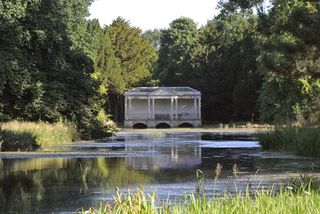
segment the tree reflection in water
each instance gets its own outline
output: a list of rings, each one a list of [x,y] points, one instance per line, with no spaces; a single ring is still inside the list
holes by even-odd
[[[75,204],[68,204],[70,211],[80,207],[85,206],[91,202],[78,200],[79,202],[70,201],[70,199],[85,197],[89,194],[89,189],[99,189],[112,188],[118,186],[125,186],[138,183],[143,184],[150,182],[151,176],[146,173],[143,174],[133,169],[127,169],[125,165],[125,160],[120,158],[72,159],[65,159],[61,158],[55,159],[48,158],[46,159],[30,159],[14,160],[8,159],[2,160],[2,164],[0,170],[0,213],[17,212],[27,212],[34,213],[57,207],[64,207],[66,210],[66,202]]]

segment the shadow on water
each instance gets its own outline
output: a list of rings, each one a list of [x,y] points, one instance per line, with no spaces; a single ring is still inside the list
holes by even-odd
[[[226,149],[217,148],[219,149],[213,148],[202,148],[201,153],[202,154],[201,158],[202,168],[208,168],[214,166],[215,166],[219,163],[223,166],[224,172],[231,172],[234,165],[235,164],[242,167],[247,171],[245,172],[252,172],[258,169],[257,165],[256,164],[256,154],[259,153],[260,149],[258,148],[246,148],[234,149],[230,148]]]
[[[256,136],[252,134],[236,133],[237,134],[231,133],[205,133],[201,135],[201,140],[235,140],[239,141],[244,140],[257,140],[257,138]]]
[[[226,188],[233,189],[228,185],[234,164],[238,166],[243,175],[252,175],[259,171],[264,186],[270,186],[275,182],[279,183],[280,175],[288,176],[283,173],[320,172],[320,159],[311,159],[289,155],[281,153],[263,152],[254,135],[246,133],[225,134],[221,133],[168,133],[158,132],[153,134],[130,133],[119,133],[117,137],[111,141],[81,142],[63,147],[52,148],[53,151],[63,150],[72,152],[77,151],[117,151],[113,157],[82,158],[61,157],[57,158],[0,158],[0,213],[17,212],[31,213],[44,212],[72,212],[81,207],[88,207],[106,200],[112,199],[116,186],[125,191],[129,188],[135,189],[139,185],[143,185],[147,192],[151,192],[156,189],[159,197],[165,199],[169,193],[173,197],[182,197],[185,192],[194,192],[196,184],[195,172],[198,168],[205,173],[207,180],[205,188],[207,192],[212,194],[214,186],[218,193],[223,193]],[[217,184],[213,185],[213,179],[215,175],[215,168],[218,163],[222,165],[222,173]],[[239,186],[245,188],[249,177],[238,177]],[[256,179],[251,181],[253,185],[261,185],[260,180]]]

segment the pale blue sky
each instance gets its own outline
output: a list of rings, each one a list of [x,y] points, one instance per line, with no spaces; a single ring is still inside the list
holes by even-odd
[[[216,9],[218,0],[97,0],[90,6],[90,18],[98,18],[101,25],[108,25],[116,18],[120,16],[130,21],[131,25],[141,28],[143,30],[158,28],[165,28],[169,27],[169,23],[175,19],[183,16],[192,18],[199,26],[206,24],[208,20],[212,19],[218,12]]]

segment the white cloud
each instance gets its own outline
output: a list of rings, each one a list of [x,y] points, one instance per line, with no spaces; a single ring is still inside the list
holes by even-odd
[[[97,0],[90,6],[90,18],[98,18],[101,25],[108,25],[116,18],[120,16],[130,21],[133,26],[139,27],[143,30],[158,28],[168,28],[170,22],[182,16],[191,18],[200,25],[204,25],[209,20],[213,18],[217,13],[216,6],[218,0],[147,0]]]

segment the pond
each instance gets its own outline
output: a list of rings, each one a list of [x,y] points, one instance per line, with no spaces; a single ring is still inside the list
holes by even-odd
[[[78,142],[70,145],[48,148],[47,152],[20,154],[0,153],[0,213],[18,212],[29,213],[71,213],[82,207],[86,208],[99,205],[101,201],[111,200],[117,187],[126,193],[129,189],[134,190],[141,184],[147,193],[156,192],[160,200],[173,199],[181,197],[186,193],[195,193],[198,186],[196,175],[196,170],[201,170],[205,179],[204,188],[207,195],[222,194],[226,191],[233,193],[237,190],[245,189],[249,184],[251,188],[263,188],[282,184],[288,177],[303,173],[320,173],[320,159],[300,157],[288,154],[262,151],[253,131],[235,132],[196,132],[188,131],[178,132],[162,130],[151,132],[120,132],[112,140]],[[222,166],[221,174],[215,180],[215,170],[218,163]],[[234,173],[236,167],[238,172],[235,177]]]

